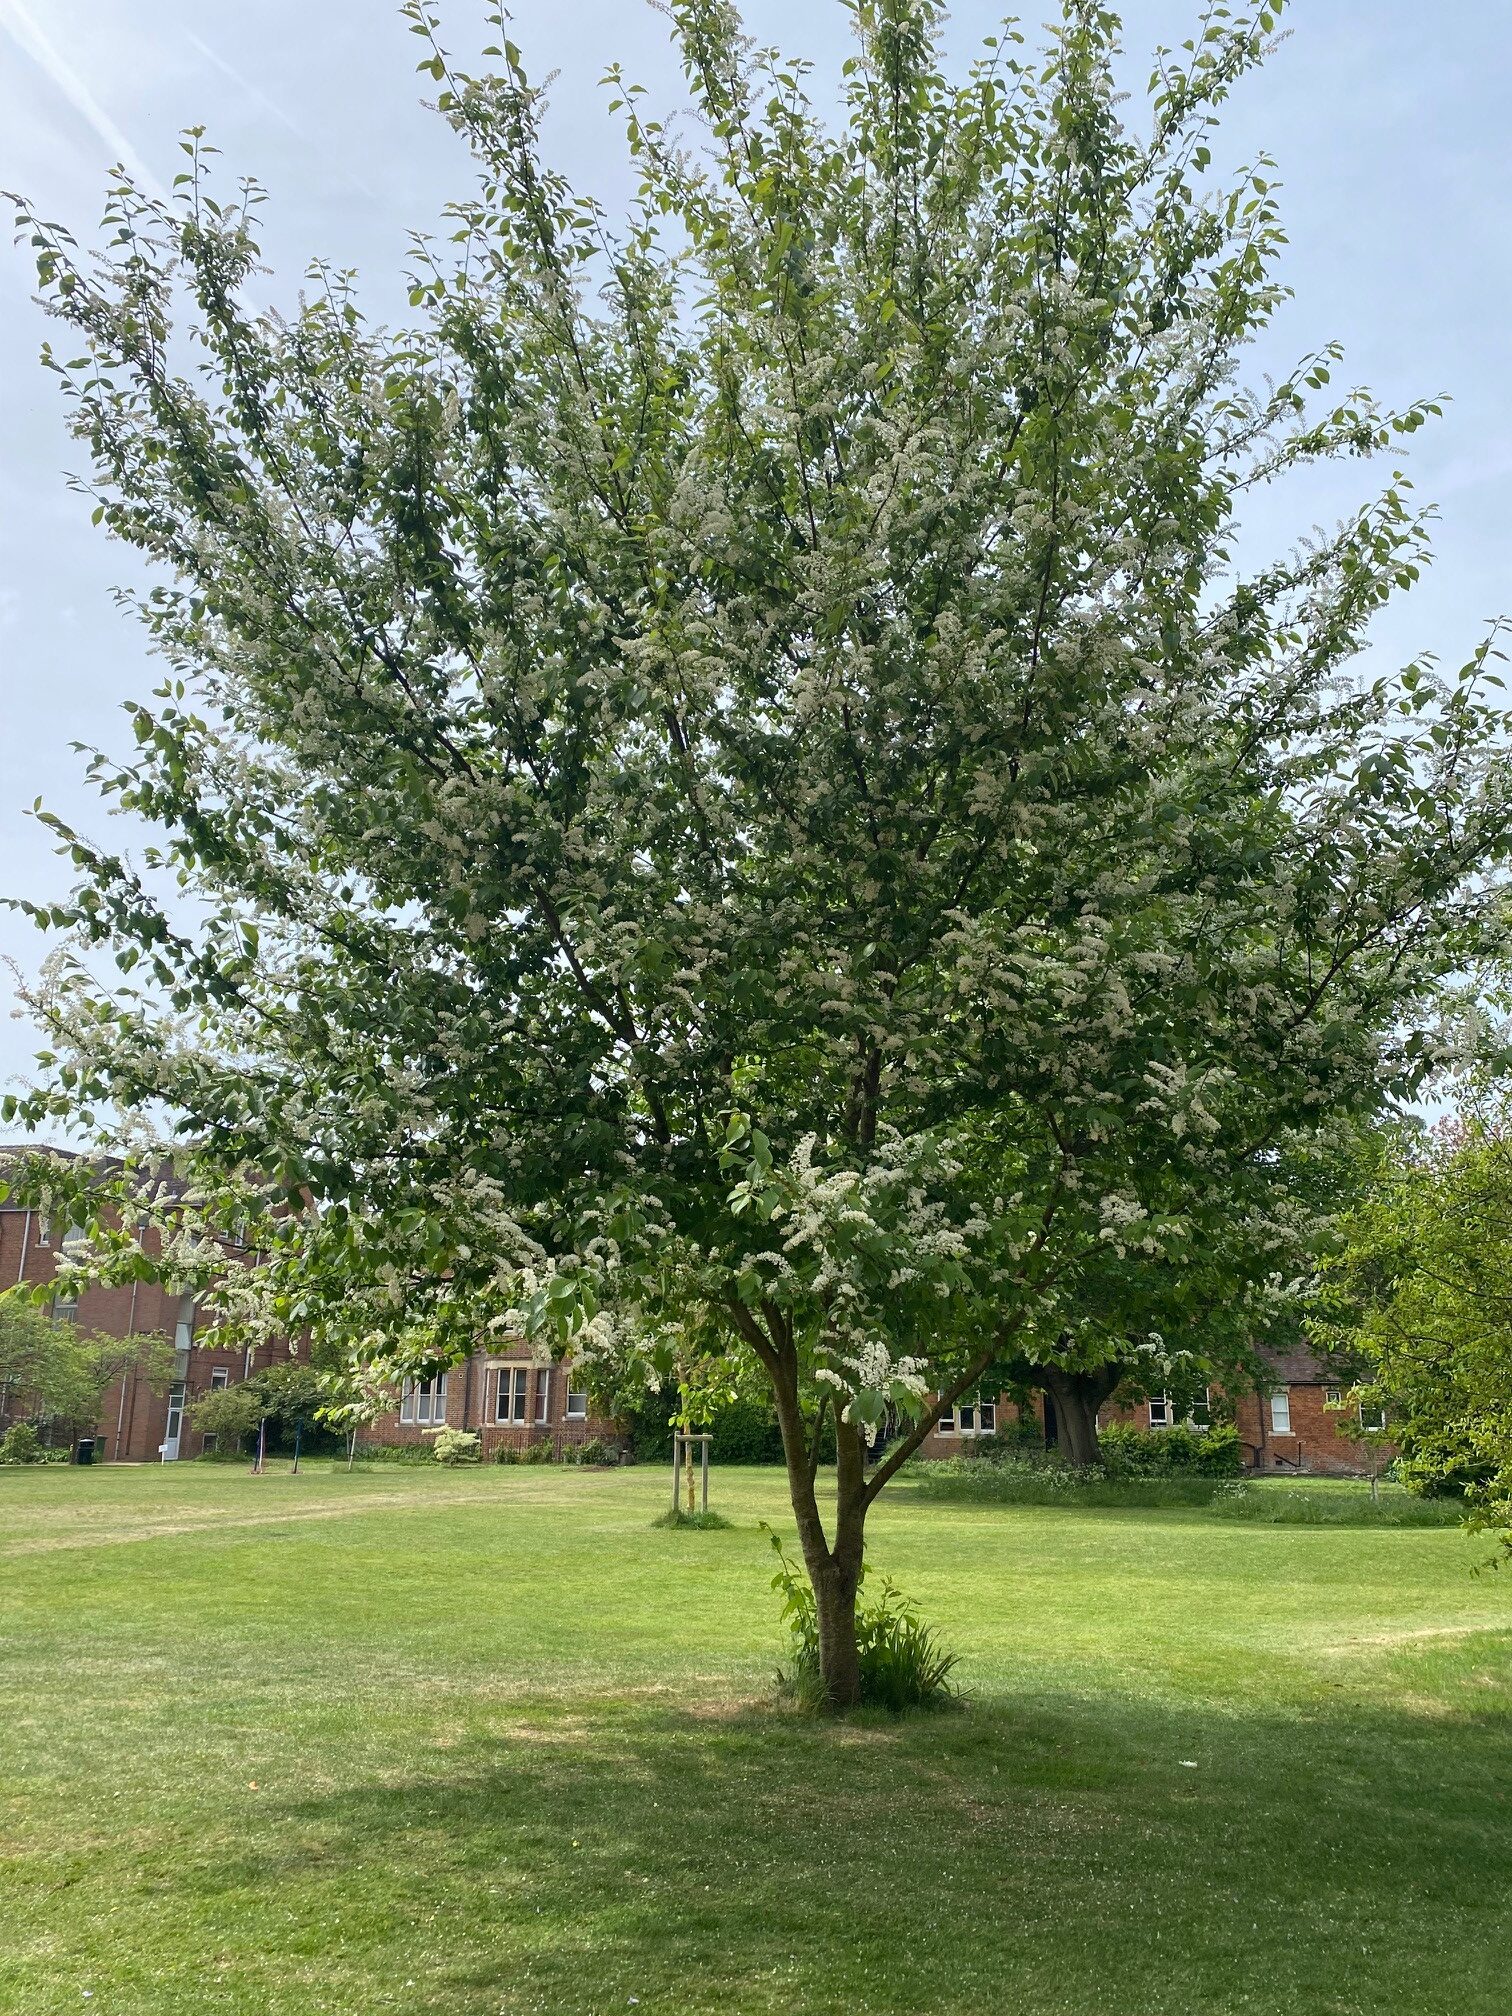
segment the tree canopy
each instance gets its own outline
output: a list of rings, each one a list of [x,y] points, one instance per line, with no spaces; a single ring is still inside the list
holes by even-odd
[[[1238,365],[1281,301],[1282,227],[1268,161],[1214,186],[1210,131],[1230,90],[1262,60],[1278,11],[1209,7],[1187,46],[1158,56],[1140,131],[1119,110],[1116,16],[1067,0],[1038,53],[1007,30],[956,80],[943,72],[936,0],[856,0],[838,121],[815,109],[806,64],[749,42],[726,0],[669,0],[694,118],[680,129],[610,70],[640,195],[617,223],[542,159],[540,94],[506,39],[470,74],[447,54],[428,0],[410,0],[423,63],[479,171],[441,238],[417,241],[407,329],[369,323],[350,274],[322,266],[290,317],[258,309],[257,186],[218,195],[199,135],[172,203],[117,182],[97,258],[25,211],[98,517],[154,569],[137,607],[168,674],[152,704],[131,704],[135,753],[94,761],[101,790],[166,836],[140,864],[59,826],[81,883],[41,918],[71,936],[42,997],[50,1075],[20,1110],[113,1128],[119,1110],[167,1112],[208,1223],[261,1209],[256,1289],[286,1334],[307,1326],[393,1372],[513,1327],[580,1358],[754,1356],[775,1393],[832,1698],[854,1695],[854,1602],[866,1508],[934,1416],[993,1364],[1157,1363],[1180,1345],[1154,1319],[1194,1298],[1259,1325],[1304,1258],[1312,1224],[1287,1171],[1418,1085],[1439,1059],[1444,984],[1500,940],[1508,810],[1492,637],[1458,675],[1354,669],[1372,615],[1422,564],[1424,524],[1399,473],[1341,524],[1270,556],[1240,541],[1248,495],[1322,459],[1387,452],[1435,409],[1331,392],[1332,346],[1252,389]],[[827,1533],[812,1489],[820,1414],[839,1414],[837,1514]],[[912,1424],[868,1475],[865,1438],[890,1406]]]
[[[1344,1220],[1342,1244],[1324,1276],[1327,1341],[1356,1355],[1366,1421],[1383,1420],[1407,1481],[1419,1489],[1466,1492],[1476,1523],[1502,1528],[1512,1547],[1512,1382],[1512,1153],[1504,1096],[1433,1125],[1390,1130],[1377,1141],[1367,1193]]]

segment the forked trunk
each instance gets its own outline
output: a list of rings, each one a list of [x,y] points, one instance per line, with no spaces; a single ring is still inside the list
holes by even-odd
[[[769,1359],[790,1491],[804,1562],[814,1594],[821,1681],[827,1706],[837,1710],[857,1705],[861,1698],[861,1675],[856,1623],[856,1605],[861,1576],[867,1503],[865,1484],[865,1444],[857,1427],[842,1420],[836,1422],[836,1502],[833,1544],[826,1534],[815,1491],[819,1424],[814,1427],[815,1447],[811,1449],[798,1403],[796,1366],[786,1353]]]

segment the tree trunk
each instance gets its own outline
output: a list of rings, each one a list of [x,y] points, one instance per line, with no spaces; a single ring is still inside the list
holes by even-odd
[[[861,1679],[856,1623],[857,1578],[843,1576],[832,1559],[816,1574],[809,1568],[815,1596],[820,1658],[820,1675],[827,1704],[833,1708],[846,1708],[860,1703]]]
[[[1097,1412],[1123,1376],[1123,1366],[1105,1366],[1093,1372],[1072,1372],[1048,1365],[1034,1367],[1033,1377],[1054,1402],[1059,1433],[1059,1444],[1067,1460],[1080,1468],[1099,1465],[1102,1459],[1097,1427]]]
[[[815,1599],[821,1678],[826,1704],[834,1710],[855,1706],[862,1696],[856,1624],[856,1600],[861,1577],[866,1509],[865,1444],[857,1427],[836,1420],[836,1509],[833,1545],[826,1535],[815,1492],[815,1468],[798,1400],[796,1361],[790,1345],[773,1347],[763,1338],[761,1356],[771,1379],[800,1544]]]

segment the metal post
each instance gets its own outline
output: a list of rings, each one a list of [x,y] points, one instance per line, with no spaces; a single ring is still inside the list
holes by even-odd
[[[349,1472],[352,1470],[355,1457],[355,1447],[358,1430],[355,1423],[352,1429],[349,1448],[349,1454],[347,1468]]]
[[[701,1437],[702,1455],[702,1509],[704,1516],[709,1513],[709,1471],[710,1461],[709,1448],[711,1437],[707,1433]]]
[[[266,1415],[260,1417],[257,1454],[254,1466],[254,1474],[262,1474],[264,1469],[266,1428]]]
[[[296,1441],[293,1464],[291,1474],[298,1475],[300,1455],[302,1432],[302,1420],[296,1420]]]
[[[674,1428],[673,1436],[671,1509],[673,1514],[677,1513],[679,1506],[679,1480],[681,1453],[681,1432]]]

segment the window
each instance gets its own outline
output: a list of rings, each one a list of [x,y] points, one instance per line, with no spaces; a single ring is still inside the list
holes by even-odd
[[[193,1345],[195,1330],[195,1296],[187,1292],[179,1298],[175,1330],[175,1349],[182,1352],[190,1349]]]
[[[1338,1408],[1342,1403],[1342,1389],[1338,1387],[1324,1387],[1323,1397],[1325,1406],[1332,1408]]]
[[[550,1369],[542,1367],[536,1372],[534,1420],[537,1425],[545,1425],[549,1419],[550,1391]]]
[[[1205,1429],[1211,1426],[1211,1390],[1205,1387],[1194,1400],[1189,1410],[1187,1418],[1190,1426],[1199,1429]]]
[[[996,1432],[996,1401],[984,1402],[979,1396],[959,1402],[954,1408],[945,1411],[937,1424],[937,1432],[942,1435],[989,1436]]]
[[[85,1227],[70,1224],[64,1232],[61,1244],[63,1252],[67,1253],[89,1244],[89,1234]]]
[[[1292,1431],[1289,1396],[1289,1392],[1284,1391],[1270,1395],[1269,1401],[1270,1423],[1272,1433],[1283,1435],[1290,1435]]]
[[[444,1425],[446,1418],[447,1375],[442,1374],[427,1381],[419,1382],[405,1382],[401,1396],[400,1423],[422,1425]]]
[[[76,1291],[65,1290],[58,1293],[54,1298],[52,1305],[52,1314],[56,1320],[72,1322],[76,1321],[78,1310],[78,1295]]]
[[[1384,1428],[1386,1424],[1385,1409],[1379,1405],[1361,1401],[1358,1406],[1360,1425],[1365,1431],[1378,1431]]]
[[[210,1382],[211,1391],[223,1390],[228,1386],[229,1378],[228,1368],[218,1367],[212,1370]]]
[[[204,1453],[210,1453],[216,1450],[218,1443],[218,1434],[210,1433],[203,1436],[202,1441],[202,1448]]]
[[[52,1244],[52,1226],[50,1217],[45,1214],[38,1214],[35,1219],[35,1241],[38,1246],[47,1247]]]
[[[575,1390],[569,1386],[566,1398],[566,1417],[569,1421],[586,1420],[588,1413],[588,1396],[586,1390]]]
[[[496,1398],[496,1422],[522,1424],[526,1421],[527,1368],[523,1366],[499,1368]]]
[[[1172,1420],[1171,1404],[1167,1395],[1152,1396],[1148,1402],[1149,1412],[1149,1427],[1154,1428],[1170,1427]]]

